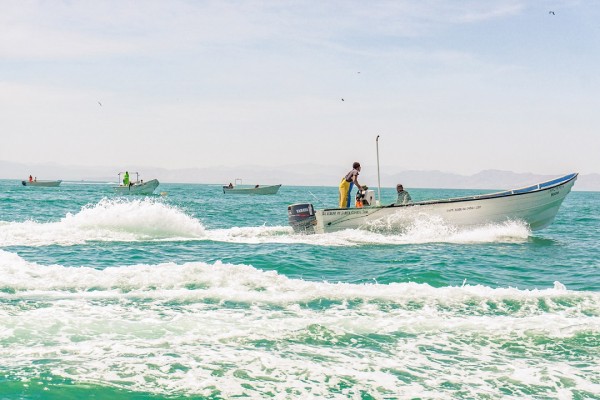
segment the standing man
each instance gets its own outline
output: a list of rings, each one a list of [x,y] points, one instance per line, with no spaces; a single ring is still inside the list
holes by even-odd
[[[353,185],[356,185],[359,190],[362,190],[362,186],[358,182],[357,178],[361,170],[360,162],[354,162],[351,171],[349,172],[343,177],[339,186],[339,191],[340,195],[339,202],[339,208],[350,208],[350,195]]]

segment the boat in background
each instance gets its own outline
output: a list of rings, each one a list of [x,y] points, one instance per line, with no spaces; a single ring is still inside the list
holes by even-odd
[[[223,186],[223,194],[239,194],[262,195],[269,195],[276,194],[281,186],[281,184],[275,185],[243,185],[242,180],[238,178],[235,181],[235,185],[231,183],[229,185]]]
[[[61,184],[62,180],[40,180],[34,179],[36,180],[25,180],[21,181],[22,185],[24,186],[45,187],[57,187]]]
[[[380,231],[404,231],[420,218],[427,217],[439,218],[446,223],[456,227],[480,226],[492,223],[502,223],[508,221],[524,221],[533,231],[545,228],[552,223],[563,201],[571,190],[577,178],[577,172],[559,178],[522,188],[494,193],[466,197],[416,202],[415,203],[365,206],[361,208],[332,209],[314,210],[313,205],[308,203],[288,205],[288,219],[295,232],[314,233],[326,233],[349,229],[362,229]],[[376,204],[372,191],[367,191],[368,204]]]
[[[129,181],[129,174],[126,172],[119,172],[118,176],[118,180],[121,184],[118,186],[113,187],[114,191],[118,194],[123,195],[129,195],[133,194],[138,195],[148,195],[152,194],[159,185],[159,181],[155,179],[145,182],[139,179],[139,172],[133,172],[136,176],[136,181]],[[121,179],[121,175],[127,176],[127,182],[125,182],[125,178]]]

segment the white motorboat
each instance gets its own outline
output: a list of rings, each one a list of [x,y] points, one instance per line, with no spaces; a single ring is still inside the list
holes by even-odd
[[[240,194],[263,195],[269,195],[276,194],[281,186],[281,184],[275,185],[243,185],[241,179],[235,179],[236,184],[234,185],[230,183],[229,185],[223,186],[223,194]]]
[[[149,195],[154,193],[155,189],[159,186],[159,182],[156,178],[149,181],[139,180],[139,172],[133,172],[136,176],[135,181],[129,181],[129,174],[121,172],[118,174],[120,185],[113,188],[116,193],[120,195]],[[121,175],[125,176],[122,180]]]
[[[37,180],[24,180],[21,182],[23,186],[46,187],[57,187],[61,184],[62,180],[39,180],[35,179]]]
[[[435,217],[450,225],[459,227],[483,225],[508,221],[523,221],[533,230],[543,229],[552,223],[562,202],[571,190],[577,178],[577,172],[559,178],[522,188],[494,193],[466,197],[416,202],[402,205],[392,204],[384,206],[366,206],[362,208],[332,209],[315,210],[311,203],[288,205],[288,216],[290,224],[296,232],[317,233],[325,233],[349,229],[363,229],[379,231],[404,231],[420,218]],[[367,199],[367,203],[375,203],[373,191],[368,191]]]

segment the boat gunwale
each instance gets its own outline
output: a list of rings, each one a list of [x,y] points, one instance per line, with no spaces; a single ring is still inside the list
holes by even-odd
[[[570,182],[576,179],[579,173],[571,173],[558,178],[525,187],[486,194],[464,197],[435,200],[429,200],[404,204],[397,204],[393,203],[388,205],[380,206],[375,206],[365,207],[365,209],[377,209],[403,207],[409,207],[422,205],[445,204],[491,199],[495,199],[516,196],[538,192],[542,192]],[[321,210],[324,212],[326,211],[347,210],[356,210],[353,208],[330,208]]]
[[[223,193],[234,191],[239,191],[237,192],[244,191],[256,191],[275,187],[279,188],[283,185],[281,184],[278,184],[274,185],[266,185],[258,187],[258,188],[254,187],[250,187],[238,188],[235,186],[231,188],[227,186],[222,186],[223,192]]]

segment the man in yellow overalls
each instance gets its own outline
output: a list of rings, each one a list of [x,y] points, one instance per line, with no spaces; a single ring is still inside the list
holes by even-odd
[[[125,186],[129,186],[130,180],[130,179],[128,171],[126,171],[123,178],[123,185]]]
[[[350,194],[353,185],[356,185],[359,190],[362,190],[362,186],[358,182],[357,178],[361,170],[360,162],[354,162],[352,167],[353,169],[343,177],[339,186],[339,191],[340,195],[339,202],[339,208],[350,208]]]

